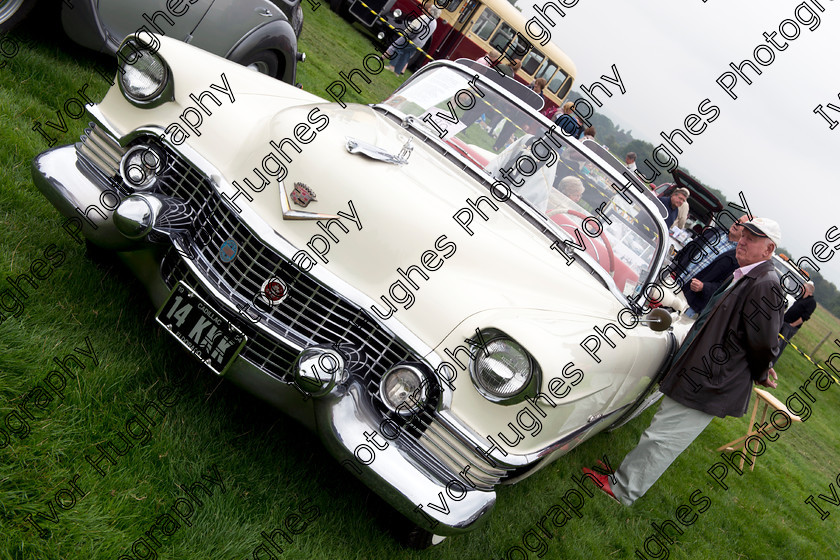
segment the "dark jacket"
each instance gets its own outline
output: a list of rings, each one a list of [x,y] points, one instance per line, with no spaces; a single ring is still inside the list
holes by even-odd
[[[799,319],[802,319],[803,323],[809,319],[816,308],[816,302],[813,296],[808,296],[797,299],[791,306],[789,310],[784,314],[784,323],[792,323]]]
[[[766,380],[768,370],[779,356],[778,335],[785,305],[785,298],[772,262],[768,260],[759,264],[727,291],[730,281],[725,282],[689,332],[660,388],[664,394],[688,407],[721,417],[730,416],[741,417],[747,410],[753,382]]]
[[[579,140],[583,134],[584,128],[577,118],[569,114],[563,114],[554,121],[560,128],[566,136],[571,136]]]
[[[663,205],[668,213],[665,219],[666,226],[670,229],[676,219],[678,215],[679,209],[672,206],[670,199],[670,195],[658,197],[658,199]]]
[[[690,279],[682,288],[684,295],[692,310],[698,313],[702,311],[708,303],[712,296],[723,282],[739,267],[735,255],[735,248],[720,255],[707,266],[699,271],[694,277],[703,283],[703,289],[699,292],[695,292],[690,289]]]

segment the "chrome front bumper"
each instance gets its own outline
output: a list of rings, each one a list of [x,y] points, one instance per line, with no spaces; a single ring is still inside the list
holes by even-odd
[[[229,369],[226,377],[307,425],[316,429],[327,449],[347,468],[400,512],[426,530],[441,535],[455,534],[471,530],[495,505],[495,492],[490,483],[479,489],[466,477],[460,476],[456,466],[460,460],[445,462],[439,449],[450,456],[468,454],[454,440],[451,429],[433,425],[419,438],[404,430],[388,440],[379,431],[384,416],[374,405],[364,380],[353,374],[323,397],[307,398],[292,384],[239,355]],[[33,160],[32,173],[35,185],[66,219],[61,226],[80,243],[86,238],[96,245],[115,250],[146,287],[154,304],[161,307],[170,291],[162,273],[162,255],[168,247],[127,239],[114,226],[113,213],[125,195],[101,181],[91,179],[90,171],[83,172],[74,146],[63,146],[44,152]],[[230,300],[211,286],[202,286],[211,298],[210,303],[236,324],[241,320]],[[298,342],[275,335],[272,342],[296,353],[302,349]]]

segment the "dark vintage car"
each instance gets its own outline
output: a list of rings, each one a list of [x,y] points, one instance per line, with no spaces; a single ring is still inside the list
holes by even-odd
[[[302,29],[303,17],[300,0],[152,0],[137,1],[126,0],[64,0],[61,4],[61,20],[67,35],[77,43],[97,51],[115,54],[123,39],[130,34],[150,32],[175,38],[291,84],[295,83],[296,63],[305,56],[297,51],[297,41]],[[28,15],[37,3],[41,8],[58,10],[58,0],[0,0],[0,31],[8,31]]]

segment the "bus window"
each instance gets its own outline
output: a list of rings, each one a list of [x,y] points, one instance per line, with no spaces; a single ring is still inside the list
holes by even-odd
[[[543,54],[538,51],[534,49],[523,59],[522,67],[522,71],[528,74],[533,75],[536,71],[539,66],[545,58]]]
[[[540,77],[545,78],[548,82],[557,69],[557,65],[550,60],[547,59],[543,65],[535,76],[535,79]]]
[[[511,26],[505,23],[503,23],[496,32],[489,42],[491,46],[497,49],[501,53],[505,53],[515,34],[515,32]]]
[[[548,85],[548,89],[556,94],[558,92],[568,76],[564,71],[560,70],[555,75],[551,80]]]
[[[530,51],[531,47],[531,43],[521,34],[517,33],[515,38],[509,49],[513,58],[521,59],[525,55]]]
[[[572,83],[572,79],[567,79],[564,84],[556,94],[558,97],[562,99],[566,97],[571,89]]]
[[[473,31],[477,36],[486,41],[490,36],[500,21],[500,17],[490,10],[486,9],[481,14],[473,27]]]

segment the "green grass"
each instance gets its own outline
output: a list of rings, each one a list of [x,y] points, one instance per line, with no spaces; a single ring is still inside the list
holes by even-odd
[[[72,369],[64,396],[33,410],[29,435],[0,450],[0,559],[119,559],[185,493],[176,485],[194,483],[215,464],[226,486],[194,511],[190,527],[183,523],[169,536],[160,536],[159,559],[250,559],[263,531],[271,532],[308,499],[321,512],[277,557],[362,559],[409,558],[476,559],[500,558],[576,485],[570,480],[605,454],[616,464],[634,446],[654,411],[649,411],[617,432],[599,435],[517,486],[499,488],[496,509],[483,526],[425,553],[402,549],[383,529],[394,514],[330,456],[313,435],[282,414],[202,368],[155,323],[151,307],[139,283],[121,266],[98,265],[85,258],[84,249],[62,231],[58,214],[31,184],[29,160],[47,147],[42,137],[31,129],[36,120],[54,119],[55,111],[86,82],[92,99],[100,99],[107,85],[91,68],[111,63],[75,46],[60,33],[22,31],[13,37],[33,40],[0,71],[0,210],[3,232],[0,242],[0,277],[20,275],[53,244],[67,257],[37,289],[27,288],[24,313],[0,324],[0,422],[19,407],[24,396],[54,369],[53,356],[63,357],[90,337],[100,365]],[[674,518],[675,511],[697,489],[711,500],[711,507],[669,547],[672,558],[837,558],[836,537],[840,509],[818,500],[832,515],[824,521],[804,501],[810,494],[830,495],[829,487],[840,470],[836,414],[840,401],[840,386],[816,392],[810,418],[769,443],[754,472],[729,476],[727,492],[717,487],[705,472],[719,458],[714,449],[746,432],[747,418],[716,420],[632,509],[619,506],[599,494],[586,500],[579,517],[554,530],[543,558],[631,558],[653,531],[651,524]],[[319,94],[343,71],[361,67],[362,56],[375,50],[368,40],[323,6],[314,14],[307,5],[302,47],[309,55],[298,76],[305,88]],[[159,387],[179,385],[178,401],[159,419],[146,443],[138,442],[101,476],[84,460],[103,442],[114,441],[147,400],[156,398]],[[84,495],[69,511],[58,510],[59,522],[40,521],[50,535],[40,539],[24,517],[42,511],[76,474]],[[795,392],[814,367],[789,347],[779,364],[780,386],[773,393],[783,399]],[[840,321],[820,309],[793,340],[809,352],[827,331],[840,335]],[[352,101],[371,102],[385,97],[400,80],[384,71]],[[84,123],[70,119],[67,133],[55,135],[60,143],[73,142]],[[835,347],[828,343],[817,354],[824,359]]]

